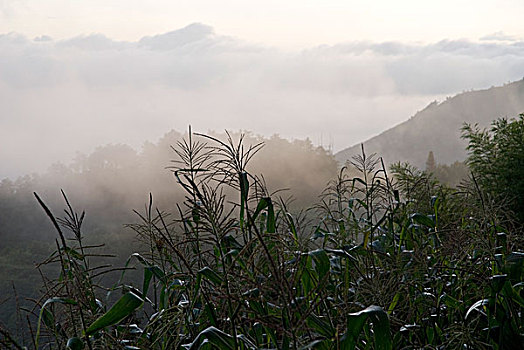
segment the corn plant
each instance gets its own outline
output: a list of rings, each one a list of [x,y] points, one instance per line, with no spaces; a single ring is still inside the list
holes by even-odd
[[[175,159],[170,169],[175,180],[185,193],[185,200],[170,212],[156,208],[152,194],[143,212],[136,211],[138,222],[130,225],[142,242],[144,249],[130,256],[122,271],[121,281],[107,290],[100,289],[96,277],[114,270],[113,266],[94,266],[89,252],[100,247],[84,245],[81,228],[84,216],[76,214],[66,197],[66,217],[59,219],[37,198],[58,232],[57,250],[44,264],[57,263],[61,270],[56,280],[45,279],[45,293],[30,312],[36,317],[32,348],[197,349],[215,348],[222,349],[511,349],[523,347],[524,328],[523,253],[516,233],[498,214],[496,199],[485,192],[474,176],[455,190],[438,183],[430,174],[405,164],[398,164],[392,168],[392,176],[380,157],[363,152],[341,169],[338,177],[328,184],[317,205],[301,213],[291,213],[289,203],[274,192],[270,192],[262,175],[249,173],[250,160],[263,148],[262,144],[246,145],[242,136],[235,140],[229,133],[224,140],[190,131],[187,138],[178,142],[173,148]],[[126,271],[136,264],[142,273],[140,283],[125,284]],[[22,346],[1,329],[2,342],[14,348]],[[70,241],[63,230],[71,233]]]

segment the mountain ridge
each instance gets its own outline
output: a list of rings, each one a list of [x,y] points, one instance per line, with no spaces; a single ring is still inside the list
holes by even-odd
[[[385,162],[389,164],[400,161],[406,161],[418,167],[423,167],[430,151],[433,151],[436,161],[442,164],[448,164],[466,159],[467,154],[465,140],[461,139],[461,128],[464,123],[477,124],[482,128],[489,127],[492,121],[501,117],[515,117],[524,112],[524,79],[505,84],[506,85],[481,90],[477,90],[460,93],[441,102],[434,101],[407,120],[369,139],[340,151],[335,154],[336,160],[342,164],[349,160],[355,155],[360,153],[361,146],[363,142],[366,153],[375,153],[384,158]]]

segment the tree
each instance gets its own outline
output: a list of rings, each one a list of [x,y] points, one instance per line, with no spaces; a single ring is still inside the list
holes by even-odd
[[[467,163],[471,169],[472,173],[480,188],[495,200],[506,212],[510,212],[520,225],[524,225],[524,113],[517,118],[509,120],[505,118],[501,118],[493,122],[490,130],[481,129],[476,125],[463,124],[462,137],[468,141],[467,149],[469,153]]]
[[[436,165],[434,155],[432,151],[430,151],[426,162],[426,171],[429,173],[434,173],[436,169]]]

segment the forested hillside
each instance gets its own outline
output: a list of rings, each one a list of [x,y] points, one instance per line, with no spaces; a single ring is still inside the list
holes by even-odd
[[[460,138],[460,130],[464,123],[477,123],[483,127],[487,127],[495,118],[516,116],[524,111],[524,79],[505,85],[484,90],[465,92],[449,98],[441,102],[433,102],[408,120],[364,142],[367,152],[380,154],[388,164],[400,161],[407,161],[414,165],[424,168],[429,152],[433,151],[436,163],[451,164],[457,161],[463,161],[466,157],[466,141]],[[343,164],[347,160],[360,152],[360,143],[335,154],[336,159]]]
[[[178,147],[177,143],[183,140],[184,134],[172,130],[155,143],[147,142],[139,152],[124,144],[112,144],[98,147],[92,154],[79,154],[71,164],[53,164],[46,173],[27,175],[14,180],[4,179],[0,182],[0,282],[0,322],[15,327],[14,283],[21,304],[26,305],[25,297],[35,297],[41,285],[41,279],[35,264],[44,260],[55,248],[56,235],[53,227],[35,199],[33,192],[37,192],[58,217],[63,214],[64,200],[60,190],[64,191],[75,208],[86,213],[83,229],[87,244],[106,244],[108,248],[101,249],[119,257],[110,263],[122,266],[130,254],[140,246],[135,233],[124,225],[136,222],[138,217],[132,210],[141,211],[148,202],[150,192],[158,208],[172,208],[185,199],[183,189],[179,186],[171,168],[177,156],[172,147]],[[243,137],[246,146],[264,143],[249,167],[253,174],[263,173],[270,191],[283,190],[276,195],[292,199],[291,208],[301,208],[313,204],[327,182],[337,174],[337,166],[335,160],[326,150],[313,146],[309,140],[288,141],[276,135],[269,138],[248,134]],[[215,137],[226,139],[228,135],[215,133]],[[113,274],[106,284],[117,278],[118,274]],[[240,134],[232,134],[233,138],[238,139]],[[107,262],[107,258],[98,260]]]

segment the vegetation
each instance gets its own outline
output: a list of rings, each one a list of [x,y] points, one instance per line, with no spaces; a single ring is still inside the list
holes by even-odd
[[[7,348],[142,349],[271,349],[516,349],[524,346],[524,296],[522,226],[518,212],[506,210],[507,195],[496,195],[506,177],[492,175],[493,168],[480,168],[476,159],[494,154],[492,165],[502,174],[518,175],[511,166],[513,158],[500,161],[522,147],[524,119],[497,121],[491,133],[466,127],[464,136],[469,142],[472,179],[453,189],[438,182],[432,174],[406,164],[395,164],[390,175],[381,159],[364,151],[343,167],[322,193],[318,204],[307,210],[293,214],[286,199],[269,190],[263,178],[248,170],[262,143],[245,143],[244,136],[221,138],[190,133],[174,147],[176,158],[172,170],[185,198],[170,214],[156,207],[152,195],[144,211],[136,213],[140,221],[130,226],[148,249],[131,255],[119,272],[122,278],[111,286],[100,283],[100,277],[115,271],[111,265],[97,265],[92,258],[101,255],[100,246],[85,244],[83,231],[84,213],[76,213],[64,193],[65,217],[56,217],[37,195],[37,199],[58,233],[55,250],[44,263],[59,266],[55,280],[44,275],[44,294],[29,312],[30,337],[20,340],[0,328],[0,344]],[[138,265],[142,274],[140,284],[130,285],[125,278],[133,263]],[[493,153],[503,147],[506,153]]]
[[[85,245],[97,245],[103,243],[116,258],[96,257],[92,263],[123,266],[131,253],[144,249],[132,230],[122,224],[136,221],[132,208],[142,208],[150,193],[155,194],[155,205],[161,208],[173,208],[184,200],[183,188],[176,186],[172,172],[168,169],[174,154],[171,146],[175,141],[183,138],[185,134],[171,131],[154,143],[147,141],[139,152],[125,145],[107,145],[99,147],[89,155],[78,154],[71,164],[54,164],[46,173],[23,176],[15,180],[5,179],[0,182],[0,283],[0,325],[12,330],[16,334],[26,322],[25,317],[17,318],[17,306],[32,309],[33,303],[27,300],[40,297],[41,277],[35,266],[48,257],[57,248],[54,242],[56,232],[34,198],[33,192],[37,192],[53,212],[60,213],[63,205],[63,199],[59,189],[63,189],[72,203],[86,211],[86,218],[82,224]],[[244,137],[244,144],[256,144],[264,141],[264,149],[249,163],[252,173],[263,173],[265,179],[272,189],[289,189],[278,194],[293,199],[289,209],[311,206],[325,185],[337,172],[337,165],[330,154],[321,148],[314,147],[309,140],[286,140],[277,135],[267,138],[247,133]],[[119,276],[116,271],[103,276],[102,285],[109,286],[118,281]],[[128,283],[136,283],[141,278],[137,271],[128,271],[125,276]],[[45,275],[59,272],[56,265],[43,265]],[[214,137],[225,139],[228,135],[213,133]]]
[[[464,180],[468,179],[470,172],[469,168],[464,162],[456,161],[450,165],[437,163],[434,156],[432,151],[429,151],[427,159],[425,169],[426,173],[431,174],[437,181],[450,187],[456,187],[460,185]]]
[[[483,128],[489,126],[495,116],[515,116],[524,111],[524,79],[498,87],[493,87],[483,90],[464,92],[439,103],[435,101],[409,119],[363,142],[368,152],[374,152],[383,157],[386,162],[391,163],[401,161],[407,161],[411,164],[421,168],[425,166],[429,151],[433,151],[436,160],[443,164],[450,164],[459,159],[465,159],[467,155],[467,140],[460,138],[460,129],[465,121],[470,124],[477,123]],[[341,162],[360,152],[360,146],[356,145],[339,152],[334,157]]]
[[[470,154],[468,162],[477,182],[482,189],[485,195],[502,205],[501,210],[507,212],[511,212],[510,218],[516,217],[520,223],[524,225],[524,114],[521,114],[519,119],[512,122],[503,118],[493,121],[491,131],[479,129],[478,125],[473,126],[466,124],[463,128],[463,136],[469,140],[468,150]]]

